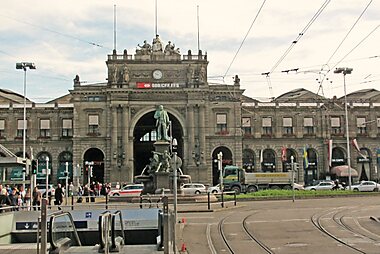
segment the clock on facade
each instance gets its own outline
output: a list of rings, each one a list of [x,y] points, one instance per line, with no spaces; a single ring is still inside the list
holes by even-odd
[[[157,80],[161,79],[163,75],[162,71],[160,70],[154,70],[153,73],[153,78]]]

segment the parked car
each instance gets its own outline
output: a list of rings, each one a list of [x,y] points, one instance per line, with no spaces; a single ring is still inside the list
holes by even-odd
[[[186,184],[183,184],[181,187],[181,189],[185,195],[186,194],[190,195],[197,194],[206,193],[206,189],[205,185],[198,183],[190,183]]]
[[[294,183],[293,186],[294,186],[294,190],[305,190],[304,186],[300,184],[296,183]]]
[[[368,191],[372,191],[376,192],[380,190],[380,184],[377,183],[373,181],[361,181],[360,183],[352,185],[351,188],[354,191],[361,191],[363,192]]]
[[[207,192],[210,193],[214,194],[221,193],[220,186],[220,184],[215,185],[217,186],[212,186],[207,188]]]
[[[332,181],[322,181],[315,185],[305,187],[305,190],[313,190],[311,191],[320,190],[333,190],[335,183]],[[342,186],[342,185],[339,184],[339,189],[345,189]]]
[[[128,184],[119,189],[115,189],[110,191],[108,194],[108,195],[113,196],[139,196],[141,193],[143,189],[143,184]]]

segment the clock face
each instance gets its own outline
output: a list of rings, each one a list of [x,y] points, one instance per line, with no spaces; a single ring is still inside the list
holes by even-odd
[[[161,79],[163,75],[162,72],[163,71],[158,70],[154,70],[153,73],[153,78],[159,80],[157,79]]]

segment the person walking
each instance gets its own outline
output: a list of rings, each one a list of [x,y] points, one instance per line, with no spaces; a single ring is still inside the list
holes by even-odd
[[[33,189],[32,196],[32,202],[33,210],[38,210],[36,209],[40,210],[41,199],[42,197],[41,192],[39,191],[37,186],[36,185]]]
[[[64,196],[63,190],[61,184],[58,184],[57,188],[55,190],[55,205],[61,205],[63,201],[63,194]]]

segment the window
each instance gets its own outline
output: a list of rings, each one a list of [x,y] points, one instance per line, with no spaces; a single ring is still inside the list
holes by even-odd
[[[153,131],[148,132],[143,136],[140,138],[141,143],[142,142],[146,142],[157,141],[157,134],[156,130],[151,130]]]
[[[356,120],[357,126],[357,133],[360,134],[365,134],[367,133],[366,122],[366,118],[362,117],[357,117],[357,122]]]
[[[72,137],[73,135],[72,119],[63,119],[62,122],[62,137]]]
[[[0,120],[0,138],[4,138],[5,136],[5,120]]]
[[[216,126],[218,135],[219,134],[227,134],[227,114],[217,114],[216,117],[216,122],[217,126]]]
[[[50,120],[48,119],[40,119],[40,137],[50,137]]]
[[[99,116],[97,115],[90,115],[88,116],[89,126],[89,134],[98,134],[99,132]]]
[[[331,128],[332,134],[342,134],[340,119],[340,117],[331,117]]]
[[[250,135],[252,134],[251,125],[251,118],[247,117],[243,117],[242,120],[242,126],[243,134],[246,135]]]
[[[22,138],[23,137],[24,121],[22,120],[18,120],[17,129],[16,137],[18,138]],[[26,119],[25,127],[26,137],[28,136],[27,133],[27,121]]]
[[[290,117],[284,117],[283,120],[283,133],[286,135],[292,135],[293,133],[293,129],[292,118]]]
[[[309,117],[305,117],[304,120],[304,134],[309,135],[315,134],[314,131],[314,127],[313,118]]]
[[[272,118],[270,117],[264,117],[263,119],[262,117],[262,122],[263,134],[266,135],[272,135]]]

